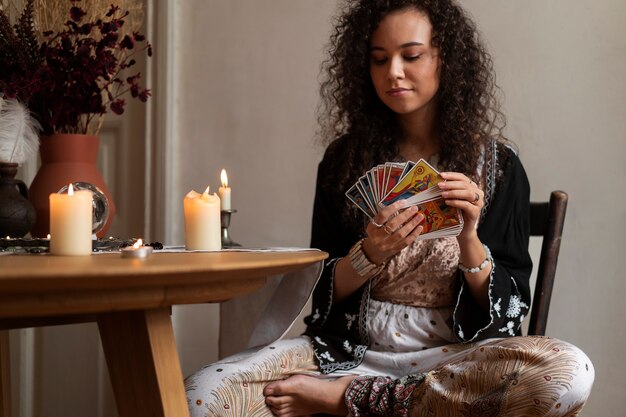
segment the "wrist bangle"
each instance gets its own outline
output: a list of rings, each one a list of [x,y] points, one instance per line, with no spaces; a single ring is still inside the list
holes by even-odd
[[[365,237],[356,243],[350,250],[349,255],[350,262],[352,266],[359,276],[366,278],[371,278],[375,276],[381,272],[384,266],[384,264],[377,265],[369,260],[363,250],[362,244],[365,239]]]
[[[483,249],[484,247],[486,253],[486,257],[484,261],[479,265],[475,267],[471,267],[469,268],[465,266],[461,263],[459,261],[458,267],[460,270],[466,273],[476,273],[481,271],[484,269],[491,263],[492,259],[491,254],[489,248],[485,245],[483,243]]]

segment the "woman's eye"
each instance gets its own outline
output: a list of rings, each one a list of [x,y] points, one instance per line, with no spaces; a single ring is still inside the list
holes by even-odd
[[[406,56],[403,58],[407,61],[415,61],[419,59],[420,58],[422,54],[418,54],[414,55]]]
[[[371,62],[375,65],[383,65],[387,60],[387,58],[379,58],[371,56]]]

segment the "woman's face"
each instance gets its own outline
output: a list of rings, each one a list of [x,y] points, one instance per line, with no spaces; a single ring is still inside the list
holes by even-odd
[[[383,18],[378,27],[372,35],[370,54],[370,73],[372,81],[378,96],[391,110],[401,115],[410,115],[434,111],[435,106],[434,98],[439,86],[439,69],[440,63],[438,49],[432,46],[431,42],[432,34],[432,27],[427,15],[413,9],[407,9],[392,12]]]

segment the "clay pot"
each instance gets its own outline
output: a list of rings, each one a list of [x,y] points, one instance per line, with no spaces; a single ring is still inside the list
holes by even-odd
[[[28,191],[24,182],[14,178],[17,172],[18,163],[10,163],[0,162],[0,237],[5,237],[20,238],[27,234],[31,229],[35,221],[35,209],[28,200]]]
[[[80,134],[56,134],[49,136],[41,136],[40,145],[41,166],[30,187],[29,198],[36,211],[36,222],[31,231],[32,237],[45,237],[49,232],[49,195],[74,182],[83,182],[92,184],[99,188],[107,198],[109,207],[109,215],[103,227],[97,233],[97,238],[104,238],[109,229],[116,212],[115,205],[108,187],[96,165],[99,147],[99,137]]]

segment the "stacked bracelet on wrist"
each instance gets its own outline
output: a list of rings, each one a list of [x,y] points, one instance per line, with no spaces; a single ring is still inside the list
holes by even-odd
[[[486,257],[484,261],[479,265],[478,266],[469,268],[460,263],[459,262],[458,268],[462,271],[466,273],[476,273],[481,271],[487,267],[492,261],[492,257],[489,248],[485,245],[483,244],[486,253]]]
[[[352,267],[354,268],[358,275],[364,278],[371,278],[375,276],[381,272],[385,264],[377,265],[369,260],[363,250],[362,244],[365,239],[365,237],[356,243],[350,250],[349,255],[348,254]]]

